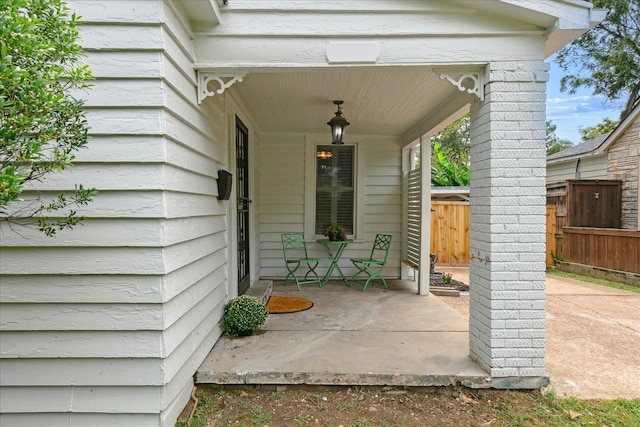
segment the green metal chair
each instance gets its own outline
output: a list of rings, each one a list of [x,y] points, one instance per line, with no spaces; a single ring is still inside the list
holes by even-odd
[[[371,281],[376,280],[380,280],[384,286],[385,289],[388,289],[385,279],[382,275],[382,271],[386,265],[392,239],[392,235],[384,234],[377,234],[369,258],[352,258],[351,261],[358,270],[351,278],[349,286],[352,286],[356,277],[362,274],[366,275],[367,277],[363,287],[363,293]]]
[[[300,285],[306,284],[317,283],[321,288],[322,284],[320,278],[315,270],[319,263],[319,258],[309,258],[307,251],[303,233],[282,233],[281,237],[286,266],[288,273],[285,279],[285,285],[291,280],[295,281],[298,290],[300,290]],[[295,273],[303,266],[307,266],[307,271],[303,278],[299,278]]]

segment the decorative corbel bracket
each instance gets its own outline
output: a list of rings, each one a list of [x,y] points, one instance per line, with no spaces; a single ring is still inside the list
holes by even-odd
[[[201,71],[197,71],[198,87],[198,104],[200,104],[209,96],[213,96],[216,94],[222,94],[227,89],[237,82],[242,82],[247,73],[246,72],[228,73]],[[219,88],[214,91],[209,89],[208,86],[212,81],[216,81],[219,85]]]
[[[485,75],[484,70],[471,71],[467,70],[457,70],[453,68],[448,69],[434,70],[440,77],[440,79],[445,79],[450,83],[458,88],[460,91],[475,95],[482,101],[484,101],[484,85]]]

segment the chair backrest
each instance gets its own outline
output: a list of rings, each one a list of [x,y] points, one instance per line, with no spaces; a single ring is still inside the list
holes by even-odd
[[[371,254],[369,259],[378,261],[382,262],[386,264],[387,259],[390,247],[391,247],[392,235],[388,234],[377,234],[372,248]]]
[[[282,233],[281,237],[282,239],[283,250],[286,261],[293,258],[308,258],[307,253],[306,245],[303,233]]]

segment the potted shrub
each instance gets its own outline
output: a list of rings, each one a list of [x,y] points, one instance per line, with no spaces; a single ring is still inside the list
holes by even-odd
[[[264,324],[268,315],[268,310],[257,297],[246,295],[242,295],[228,301],[225,305],[222,327],[223,331],[232,336],[244,336],[251,335],[254,329],[259,327]]]

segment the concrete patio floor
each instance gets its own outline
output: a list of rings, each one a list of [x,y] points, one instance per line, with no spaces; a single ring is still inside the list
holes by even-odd
[[[284,287],[280,281],[274,285],[274,294],[303,296],[312,300],[315,307],[299,313],[271,315],[263,329],[255,336],[236,339],[222,336],[196,374],[196,382],[220,384],[300,384],[405,385],[409,386],[462,384],[474,387],[487,387],[487,375],[468,357],[468,330],[469,296],[464,294],[458,297],[417,296],[417,283],[410,281],[389,281],[390,290],[386,292],[377,287],[371,287],[363,294],[358,287],[349,288],[339,281],[331,281],[324,289],[306,285],[300,293],[291,285]],[[553,389],[560,394],[587,399],[607,399],[640,397],[640,354],[637,350],[640,337],[640,294],[547,274],[547,372]],[[469,283],[468,268],[438,266],[435,270],[450,272],[455,280]]]
[[[342,281],[331,281],[323,288],[313,285],[305,285],[299,293],[293,285],[284,286],[281,282],[274,282],[273,294],[299,296],[310,299],[314,304],[312,308],[302,312],[270,315],[264,327],[249,337],[235,338],[222,336],[201,366],[196,375],[196,383],[229,384],[277,384],[438,386],[459,384],[474,387],[486,387],[488,374],[470,360],[468,344],[468,321],[438,297],[417,295],[417,284],[413,281],[389,280],[389,291],[371,285],[364,294],[359,287],[348,288]]]

